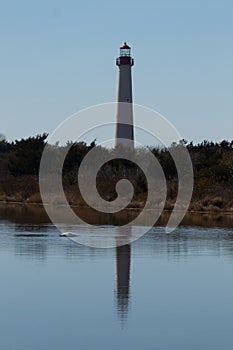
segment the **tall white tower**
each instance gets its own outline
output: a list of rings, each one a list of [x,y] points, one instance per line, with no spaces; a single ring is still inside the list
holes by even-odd
[[[120,56],[116,60],[116,64],[119,68],[118,93],[118,100],[116,120],[116,138],[115,145],[117,146],[121,145],[133,149],[134,147],[134,137],[133,116],[132,93],[132,83],[131,68],[134,64],[134,60],[131,56],[130,52],[131,48],[125,42],[123,46],[120,47]]]

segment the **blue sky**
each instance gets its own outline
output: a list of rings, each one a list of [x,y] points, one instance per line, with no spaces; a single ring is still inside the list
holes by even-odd
[[[233,139],[233,23],[232,19],[233,7],[233,0],[198,0],[118,1],[44,1],[21,1],[2,2],[0,12],[0,41],[1,45],[0,86],[1,101],[0,105],[1,125],[0,131],[10,140],[44,132],[50,132],[67,117],[83,108],[100,103],[115,101],[117,92],[117,68],[114,61],[118,54],[120,45],[126,40],[132,48],[132,53],[136,63],[133,69],[134,102],[155,109],[170,120],[185,139],[196,142],[206,139],[218,141],[222,139]]]

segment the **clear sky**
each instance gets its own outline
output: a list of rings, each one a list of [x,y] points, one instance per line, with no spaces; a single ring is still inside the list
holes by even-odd
[[[51,132],[63,119],[81,109],[96,104],[115,101],[117,92],[117,69],[115,59],[119,53],[119,46],[126,40],[131,47],[135,63],[133,68],[134,102],[153,108],[165,116],[174,124],[185,139],[196,142],[206,139],[217,141],[224,139],[233,139],[233,0],[198,0],[108,1],[104,0],[92,1],[62,0],[19,1],[1,1],[0,18],[0,43],[1,47],[0,84],[1,101],[0,105],[1,125],[0,131],[10,140],[33,135],[44,132]]]

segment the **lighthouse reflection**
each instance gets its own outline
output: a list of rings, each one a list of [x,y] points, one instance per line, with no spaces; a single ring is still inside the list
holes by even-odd
[[[116,248],[116,296],[117,312],[120,320],[123,324],[127,318],[129,305],[130,289],[130,267],[131,253],[131,249],[130,245],[125,245]]]

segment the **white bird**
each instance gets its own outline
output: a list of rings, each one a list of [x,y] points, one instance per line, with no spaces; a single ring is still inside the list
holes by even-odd
[[[77,237],[78,235],[71,232],[63,232],[65,233],[60,233],[60,235],[58,236],[63,237]]]

